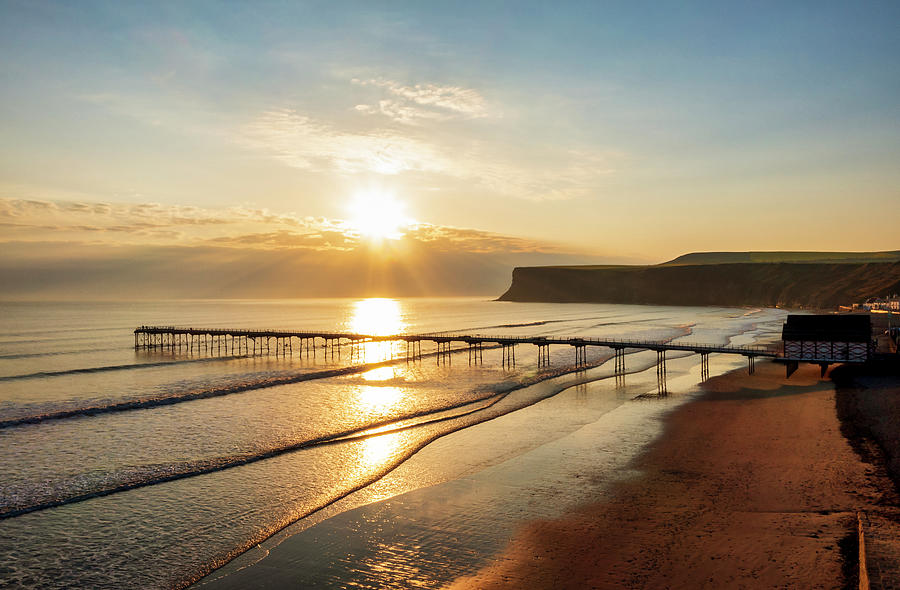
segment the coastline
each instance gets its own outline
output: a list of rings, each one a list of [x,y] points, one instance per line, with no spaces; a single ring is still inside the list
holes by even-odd
[[[364,493],[369,500],[324,514],[307,528],[258,549],[252,564],[223,569],[196,584],[215,588],[333,586],[350,581],[359,588],[403,588],[414,584],[458,590],[479,588],[764,587],[856,588],[859,565],[858,533],[865,527],[873,589],[881,579],[894,580],[898,547],[897,492],[875,455],[860,454],[859,432],[847,426],[860,421],[841,409],[849,391],[860,393],[855,384],[820,377],[817,366],[804,366],[787,381],[779,364],[761,363],[752,377],[736,363],[703,384],[690,368],[669,398],[624,394],[628,401],[610,411],[609,422],[595,421],[566,434],[552,434],[551,426],[536,447],[522,456],[493,458],[458,473],[448,468],[461,448],[471,449],[526,428],[564,407],[566,394],[436,441]],[[431,482],[413,491],[398,490],[409,477]],[[897,378],[882,380],[882,391],[899,391]],[[590,400],[598,391],[589,391],[571,394]]]
[[[558,519],[533,521],[524,525],[506,549],[485,568],[450,585],[451,590],[503,588],[682,588],[857,587],[859,566],[858,531],[867,514],[877,515],[878,529],[869,530],[879,554],[867,556],[880,576],[896,578],[896,573],[878,565],[897,558],[895,538],[899,530],[896,519],[897,489],[878,466],[864,461],[841,432],[848,428],[838,420],[834,384],[818,377],[816,366],[803,367],[787,382],[780,375],[781,367],[762,362],[752,377],[737,371],[708,380],[702,396],[675,410],[666,420],[666,430],[634,464],[640,476],[616,485],[612,501],[587,504]],[[898,393],[896,380],[889,389]]]

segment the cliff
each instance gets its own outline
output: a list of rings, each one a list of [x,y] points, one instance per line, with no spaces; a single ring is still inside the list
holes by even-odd
[[[900,262],[836,263],[832,262],[799,263],[771,262],[686,264],[680,262],[655,266],[523,267],[514,269],[512,284],[499,300],[526,302],[586,302],[636,304],[719,306],[768,306],[830,308],[900,291]]]

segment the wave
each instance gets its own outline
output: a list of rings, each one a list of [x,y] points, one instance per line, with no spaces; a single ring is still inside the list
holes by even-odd
[[[345,443],[461,418],[486,411],[514,392],[543,381],[569,373],[578,372],[604,364],[610,357],[606,355],[584,367],[565,365],[550,371],[530,375],[520,382],[500,390],[495,390],[457,404],[433,408],[311,439],[300,441],[255,453],[233,456],[217,457],[182,463],[148,466],[120,475],[120,481],[85,492],[28,503],[0,506],[0,520],[134,489],[216,472],[253,463],[285,454],[318,446]],[[581,378],[564,386],[553,387],[550,391],[502,411],[483,415],[471,423],[462,425],[436,437],[485,421],[546,399],[571,386],[611,377],[607,375]],[[364,371],[376,366],[387,365],[398,361],[393,360],[371,365],[345,368],[295,377],[296,381],[332,375]],[[624,374],[630,374],[646,370],[652,363],[629,370]],[[673,358],[691,355],[689,353],[676,353]],[[21,499],[22,494],[7,494]],[[155,400],[159,405],[169,400]]]
[[[540,382],[574,372],[596,367],[606,362],[611,357],[605,356],[584,367],[566,365],[543,373],[530,375],[522,381],[498,390],[491,390],[475,398],[453,404],[410,413],[384,421],[370,423],[366,425],[249,454],[211,458],[182,463],[144,466],[119,475],[119,481],[101,485],[89,491],[44,499],[0,506],[0,520],[135,489],[216,472],[257,462],[293,452],[320,446],[346,443],[462,418],[489,410],[512,393]],[[557,387],[550,392],[503,411],[481,416],[472,423],[461,425],[435,437],[492,419],[498,416],[535,403],[554,395],[574,384],[585,383],[610,376],[586,377],[564,387]],[[7,496],[20,498],[27,494],[9,492]],[[364,367],[350,367],[349,369],[366,370],[375,365]],[[643,367],[626,373],[647,370]],[[377,365],[385,365],[396,361],[386,361]],[[389,471],[400,464],[402,460],[387,470]],[[430,438],[415,450],[430,442]],[[53,493],[45,485],[44,490]],[[75,486],[81,490],[85,486]]]
[[[107,352],[126,349],[120,345],[119,347],[105,348],[95,348],[72,350],[66,350],[45,352],[29,353],[22,353],[4,354],[0,355],[0,360],[9,360],[29,358],[34,358],[48,356],[57,356],[75,354],[81,354],[101,352]]]
[[[43,330],[31,330],[16,332],[6,332],[4,336],[6,338],[16,336],[14,337],[37,335],[52,335],[72,333],[99,332],[119,333],[123,330],[131,330],[131,327],[121,326],[106,326],[98,327],[74,326],[69,328],[55,328]]]
[[[617,325],[628,325],[646,323],[651,323],[659,320],[661,318],[645,318],[643,319],[635,320],[631,320],[627,322],[620,322],[610,321],[593,324],[586,329],[588,330],[600,327],[610,326]]]
[[[71,369],[56,371],[44,371],[26,374],[7,376],[0,376],[0,382],[4,381],[8,381],[82,374],[86,374],[149,368],[197,363],[204,363],[243,358],[248,358],[248,354],[239,356],[217,357],[212,357],[197,359],[174,361],[164,361],[141,363],[131,363],[125,364]]]
[[[15,345],[38,344],[45,344],[59,342],[65,342],[82,341],[86,342],[107,341],[113,340],[110,338],[103,339],[99,337],[88,338],[83,335],[76,335],[78,336],[64,337],[42,338],[30,337],[26,339],[13,339],[6,337],[0,339],[0,346]],[[125,338],[121,340],[125,343]]]
[[[584,328],[579,328],[579,332],[599,327],[616,325],[649,323],[667,318],[663,316],[635,319],[630,319],[626,322],[616,321],[608,321],[612,319],[624,317],[631,317],[626,314],[611,315],[570,318],[538,321],[523,323],[516,323],[500,324],[471,328],[475,330],[513,328],[548,325],[551,324],[569,324],[575,322],[582,322],[598,320],[599,319],[606,320],[599,323],[592,324]]]
[[[216,472],[253,463],[285,454],[315,447],[363,440],[373,437],[466,417],[488,410],[514,392],[543,381],[574,372],[603,365],[610,357],[604,356],[583,367],[566,365],[526,377],[520,382],[483,393],[477,397],[458,403],[419,411],[358,427],[249,454],[211,458],[182,463],[144,466],[119,475],[119,481],[84,492],[27,503],[0,506],[0,520],[134,489]],[[460,426],[452,431],[485,421],[547,398],[566,388],[562,387],[505,411],[481,417],[474,422]],[[299,379],[314,378],[323,374],[359,372],[398,361],[386,361],[376,364],[321,372],[313,376],[305,375]],[[610,376],[579,379],[577,383],[585,383]],[[20,498],[26,494],[14,493],[7,496]],[[643,367],[626,373],[647,370]],[[53,493],[45,484],[44,490]],[[81,484],[77,489],[85,489]]]
[[[487,409],[505,396],[510,391],[492,391],[477,398],[454,404],[411,413],[391,419],[370,424],[249,454],[217,457],[180,463],[143,466],[113,475],[112,481],[85,492],[40,499],[31,498],[31,503],[21,501],[15,504],[0,505],[0,520],[139,488],[220,471],[253,463],[288,453],[320,446],[364,440],[372,437],[459,418]],[[28,494],[6,488],[5,496],[20,499]],[[44,483],[41,489],[53,496],[53,490]],[[77,485],[75,489],[83,489],[85,485]],[[64,485],[72,480],[59,482]]]
[[[189,391],[163,397],[130,400],[105,404],[52,411],[44,413],[0,420],[0,430],[8,428],[51,421],[121,412],[147,409],[198,400],[257,390],[271,387],[358,373],[404,361],[401,357],[376,363],[365,364],[313,372],[282,374],[275,376],[269,376],[253,381],[237,383],[226,386],[207,389]],[[198,359],[206,361],[226,360],[239,357],[216,357],[208,359]],[[420,356],[424,358],[435,356],[440,353],[428,353]],[[465,349],[453,349],[452,353],[457,354]],[[139,367],[148,365],[133,365]]]
[[[501,329],[502,328],[513,328],[537,326],[559,323],[568,323],[589,320],[598,318],[585,317],[583,318],[574,318],[560,319],[536,321],[523,323],[517,323],[499,324],[475,327],[469,330]],[[454,332],[463,332],[467,330],[455,330]]]
[[[457,431],[489,421],[498,417],[538,403],[556,395],[569,388],[613,377],[609,375],[592,377],[586,376],[550,388],[541,394],[530,398],[504,411],[484,412],[512,394],[517,390],[521,390],[540,381],[573,372],[572,367],[558,373],[524,383],[498,396],[497,400],[482,409],[471,413],[476,415],[475,420],[459,427],[435,432],[421,439],[411,448],[384,469],[356,485],[326,498],[317,506],[298,514],[268,530],[262,530],[213,562],[201,564],[193,575],[180,581],[174,588],[186,588],[243,553],[293,524],[318,512],[334,504],[352,494],[371,485],[402,465],[421,450],[433,442]],[[625,376],[645,371],[652,367],[654,363],[649,361],[636,368],[625,371]],[[672,359],[690,356],[688,353],[673,355]],[[592,368],[602,364],[606,360],[593,364]]]

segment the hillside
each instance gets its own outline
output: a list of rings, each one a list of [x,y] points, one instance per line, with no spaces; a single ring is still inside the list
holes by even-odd
[[[649,266],[567,267],[522,267],[514,269],[512,284],[499,300],[527,302],[590,302],[675,305],[765,306],[828,308],[900,291],[900,262],[743,262],[688,264],[671,264]]]
[[[752,251],[750,252],[701,252],[685,254],[663,264],[670,265],[720,264],[735,263],[777,263],[781,262],[790,263],[855,263],[878,262],[900,262],[900,251],[864,252],[802,252],[780,251]]]

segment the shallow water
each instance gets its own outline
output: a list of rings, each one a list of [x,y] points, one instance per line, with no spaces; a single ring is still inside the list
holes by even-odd
[[[400,346],[369,345],[364,358],[351,358],[346,346],[340,359],[323,355],[239,358],[184,352],[134,351],[131,331],[143,324],[402,332],[469,331],[494,334],[622,337],[724,343],[741,333],[764,339],[779,327],[784,314],[776,310],[599,305],[514,304],[467,299],[349,300],[70,304],[0,303],[0,424],[0,513],[15,514],[49,505],[56,506],[0,520],[0,583],[6,586],[81,587],[173,587],[190,582],[279,530],[376,481],[434,439],[530,405],[571,386],[610,375],[609,365],[541,381],[552,374],[573,369],[574,353],[570,347],[552,347],[550,370],[538,369],[535,348],[520,345],[515,368],[502,367],[499,350],[485,350],[483,364],[471,367],[463,350],[444,363],[432,356],[407,364]],[[584,418],[577,412],[561,412],[530,434],[500,437],[486,463],[523,454],[553,432],[564,432]],[[653,353],[628,354],[629,370],[653,366]],[[408,475],[405,490],[428,484],[428,475]],[[610,355],[608,349],[596,348],[587,359],[596,364]],[[137,409],[94,412],[129,402]],[[670,382],[684,372],[672,363]],[[69,417],[46,420],[40,417],[62,413]],[[509,391],[520,384],[536,382],[534,386]],[[375,437],[369,430],[377,427],[386,429]],[[179,403],[151,405],[160,399]],[[354,371],[334,376],[334,369]],[[458,450],[471,458],[475,450]]]

